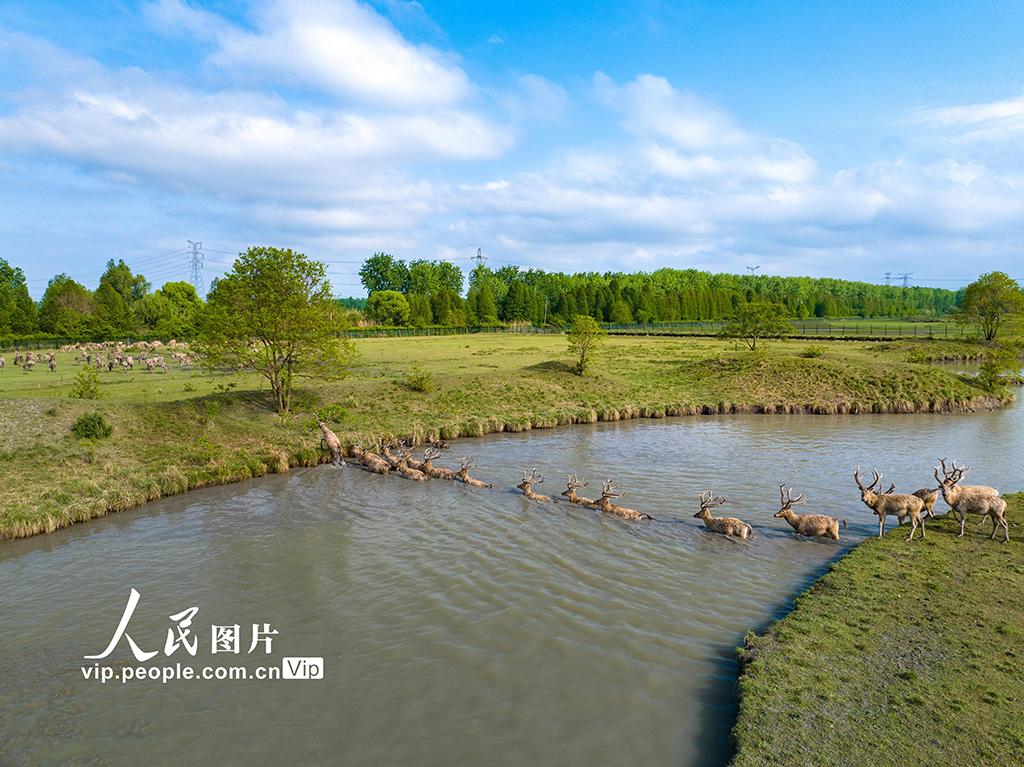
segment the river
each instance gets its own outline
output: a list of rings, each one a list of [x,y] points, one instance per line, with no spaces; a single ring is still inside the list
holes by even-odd
[[[330,465],[192,493],[40,537],[0,543],[0,764],[582,765],[723,765],[734,715],[735,645],[789,610],[795,597],[841,555],[877,529],[877,521],[859,501],[853,469],[876,467],[904,493],[935,484],[931,467],[942,456],[973,464],[968,482],[1022,490],[1024,407],[1004,411],[962,415],[731,415],[606,423],[460,440],[437,464],[457,468],[458,456],[471,453],[479,465],[471,474],[494,484],[491,490],[436,480],[423,484]],[[627,494],[618,503],[651,514],[655,520],[632,523],[571,505],[530,502],[513,488],[535,466],[547,480],[535,489],[558,497],[570,471],[591,482],[580,494],[596,498],[603,478]],[[302,657],[323,658],[322,680],[120,679],[122,669],[245,668],[250,674]],[[807,496],[799,511],[844,517],[849,523],[839,542],[800,539],[777,518],[780,482]],[[750,522],[755,536],[745,543],[710,534],[696,518],[699,493],[711,489],[729,500],[714,512]],[[141,596],[124,632],[154,658],[138,664],[123,637],[110,655],[96,661],[114,634],[134,588]],[[229,627],[221,651],[213,654],[213,626]],[[104,684],[93,677],[104,668],[116,677]]]

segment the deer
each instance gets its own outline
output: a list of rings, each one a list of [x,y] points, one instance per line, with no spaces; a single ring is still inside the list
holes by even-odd
[[[954,458],[951,468],[947,470],[944,458],[940,460],[944,477],[956,477],[953,483],[958,485],[961,479],[971,470],[971,466],[963,467],[957,467]],[[963,490],[974,495],[985,495],[1000,496],[999,492],[995,489],[987,486],[970,486],[960,485]],[[986,518],[982,517],[978,524],[983,524]],[[941,491],[943,480],[939,480],[940,484],[940,488],[937,492]],[[959,518],[958,512],[954,509],[954,514]],[[936,478],[938,478],[937,471],[937,466],[932,468],[936,470]]]
[[[590,508],[598,508],[600,503],[583,497],[578,496],[575,491],[589,484],[586,482],[578,482],[576,472],[571,475],[568,475],[567,490],[561,493],[564,497],[565,495],[571,503],[584,506]]]
[[[322,450],[325,446],[331,451],[333,464],[344,466],[343,451],[342,445],[340,440],[333,431],[329,429],[326,422],[318,420],[317,423],[323,434],[320,445]]]
[[[533,492],[531,488],[531,484],[538,484],[543,483],[543,476],[538,474],[534,467],[532,476],[528,478],[525,469],[523,471],[523,482],[517,486],[527,498],[537,501],[552,501],[550,497]]]
[[[772,516],[785,519],[798,534],[806,536],[827,537],[835,540],[839,540],[839,522],[842,522],[844,530],[848,527],[847,522],[843,519],[836,520],[826,515],[812,514],[797,515],[790,507],[805,503],[804,494],[800,494],[795,500],[791,496],[792,488],[785,490],[785,484],[780,484],[780,491],[782,507]]]
[[[354,457],[355,455],[370,471],[384,475],[388,474],[391,466],[384,460],[375,454],[363,448],[361,442],[352,447]]]
[[[610,480],[602,482],[602,494],[596,504],[603,512],[615,514],[629,520],[634,520],[653,519],[650,515],[612,504],[611,499],[623,497],[624,493],[613,493],[614,486]]]
[[[457,478],[462,482],[473,486],[491,488],[491,484],[472,478],[468,476],[468,470],[476,467],[477,463],[472,463],[472,459],[469,455],[462,458],[462,467],[456,474]]]
[[[943,469],[946,474],[942,479],[938,477],[938,467],[934,467],[936,479],[940,482],[940,488],[944,500],[959,517],[961,524],[961,530],[958,536],[963,538],[967,514],[977,514],[992,518],[993,528],[990,540],[994,539],[999,525],[1003,526],[1005,534],[1004,543],[1009,541],[1008,525],[1005,518],[1006,500],[989,492],[992,488],[983,487],[961,486],[957,484],[970,468],[955,468],[947,473],[943,463]]]
[[[424,473],[433,478],[448,480],[454,480],[458,478],[457,473],[449,469],[432,466],[432,460],[441,456],[441,452],[438,448],[428,447],[424,453],[424,460],[418,468]]]
[[[430,478],[426,473],[409,467],[405,462],[411,453],[407,450],[397,456],[397,461],[393,468],[393,470],[404,478],[416,481],[424,481]]]
[[[725,503],[727,499],[723,497],[715,499],[710,489],[705,493],[699,495],[701,502],[700,511],[693,516],[703,520],[706,528],[710,531],[746,540],[752,536],[752,527],[738,519],[730,517],[715,518],[711,514],[709,510]]]
[[[855,475],[855,480],[861,491],[861,499],[879,518],[879,537],[883,537],[885,517],[889,515],[895,515],[901,522],[904,517],[910,517],[912,524],[911,534],[906,540],[912,540],[919,523],[922,531],[922,540],[925,536],[924,522],[921,518],[921,512],[924,507],[924,500],[912,494],[878,493],[874,492],[875,487],[881,485],[882,475],[873,469],[874,480],[870,486],[865,487],[860,480],[860,467],[858,466]]]
[[[404,444],[398,443],[392,438],[386,442],[381,438],[377,438],[378,447],[380,452],[381,458],[387,462],[389,466],[394,467],[398,464],[400,458],[391,453],[390,448],[399,445],[404,448]]]

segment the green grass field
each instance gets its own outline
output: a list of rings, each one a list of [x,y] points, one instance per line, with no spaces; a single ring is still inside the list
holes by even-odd
[[[990,525],[981,528],[969,519],[964,539],[957,538],[959,524],[948,514],[928,522],[928,538],[907,543],[905,528],[892,529],[883,539],[869,538],[841,560],[796,602],[793,612],[758,637],[750,636],[741,651],[740,714],[733,735],[737,751],[732,767],[767,765],[838,767],[894,765],[1018,765],[1024,763],[1024,560],[1024,538],[1012,522],[1010,543],[989,540]],[[1007,519],[1019,518],[1024,509],[1024,492],[1008,496]]]
[[[808,343],[795,340],[771,344],[768,353],[753,355],[734,343],[709,338],[611,337],[585,378],[572,373],[565,335],[480,334],[469,336],[358,340],[362,364],[339,383],[307,382],[297,394],[291,417],[280,418],[262,378],[188,369],[100,373],[102,400],[69,399],[78,369],[73,354],[58,354],[56,373],[39,364],[30,374],[9,365],[0,374],[0,465],[6,480],[0,488],[0,537],[21,536],[44,532],[195,487],[242,480],[295,465],[313,465],[324,459],[311,412],[332,406],[332,427],[344,442],[390,435],[419,441],[633,417],[696,414],[702,412],[779,412],[793,409],[817,412],[911,412],[993,404],[973,382],[908,359],[957,357],[978,347],[958,342],[823,342],[824,355],[811,359],[802,355]],[[70,432],[76,418],[98,411],[115,427],[112,438],[80,441]],[[408,379],[415,366],[434,377],[430,392],[412,391]]]

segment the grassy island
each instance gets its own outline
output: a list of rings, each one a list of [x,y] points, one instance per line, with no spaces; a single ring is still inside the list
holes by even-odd
[[[948,513],[928,523],[928,539],[907,543],[903,529],[892,529],[883,539],[869,538],[845,556],[796,601],[794,610],[759,636],[749,635],[741,651],[740,712],[733,734],[736,753],[731,767],[825,765],[1016,765],[1024,763],[1024,584],[1024,542],[1018,532],[1006,544],[988,539],[990,525],[982,530],[969,518],[964,539],[957,538],[959,523]],[[1006,496],[1008,518],[1019,518],[1024,509],[1024,492]]]
[[[808,351],[807,341],[774,342],[766,353],[750,354],[731,342],[694,337],[611,337],[585,378],[574,374],[564,335],[481,334],[470,336],[358,340],[362,364],[342,382],[310,386],[299,392],[292,416],[278,417],[269,391],[259,378],[170,367],[169,371],[101,372],[101,400],[69,399],[77,371],[73,354],[58,354],[56,372],[7,368],[0,375],[0,537],[20,537],[45,532],[199,487],[238,481],[326,460],[311,413],[325,414],[343,443],[385,435],[416,439],[453,438],[601,420],[730,412],[931,412],[999,407],[1003,402],[990,396],[969,379],[919,363],[935,359],[979,357],[979,345],[961,341],[825,342]],[[110,438],[81,439],[71,432],[76,418],[99,411],[114,428]]]

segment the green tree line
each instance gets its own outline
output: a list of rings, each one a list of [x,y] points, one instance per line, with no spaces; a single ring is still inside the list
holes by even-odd
[[[388,254],[378,253],[364,262],[359,274],[368,294],[367,315],[385,324],[423,326],[431,325],[482,326],[499,323],[568,324],[580,313],[602,322],[630,323],[725,320],[744,304],[765,302],[782,305],[791,318],[881,317],[922,315],[939,316],[948,314],[958,306],[958,292],[924,287],[885,286],[826,278],[715,274],[695,270],[661,269],[651,273],[587,273],[567,274],[508,266],[493,270],[481,264],[469,273],[467,295],[461,298],[462,271],[448,262],[415,261],[408,265]]]

